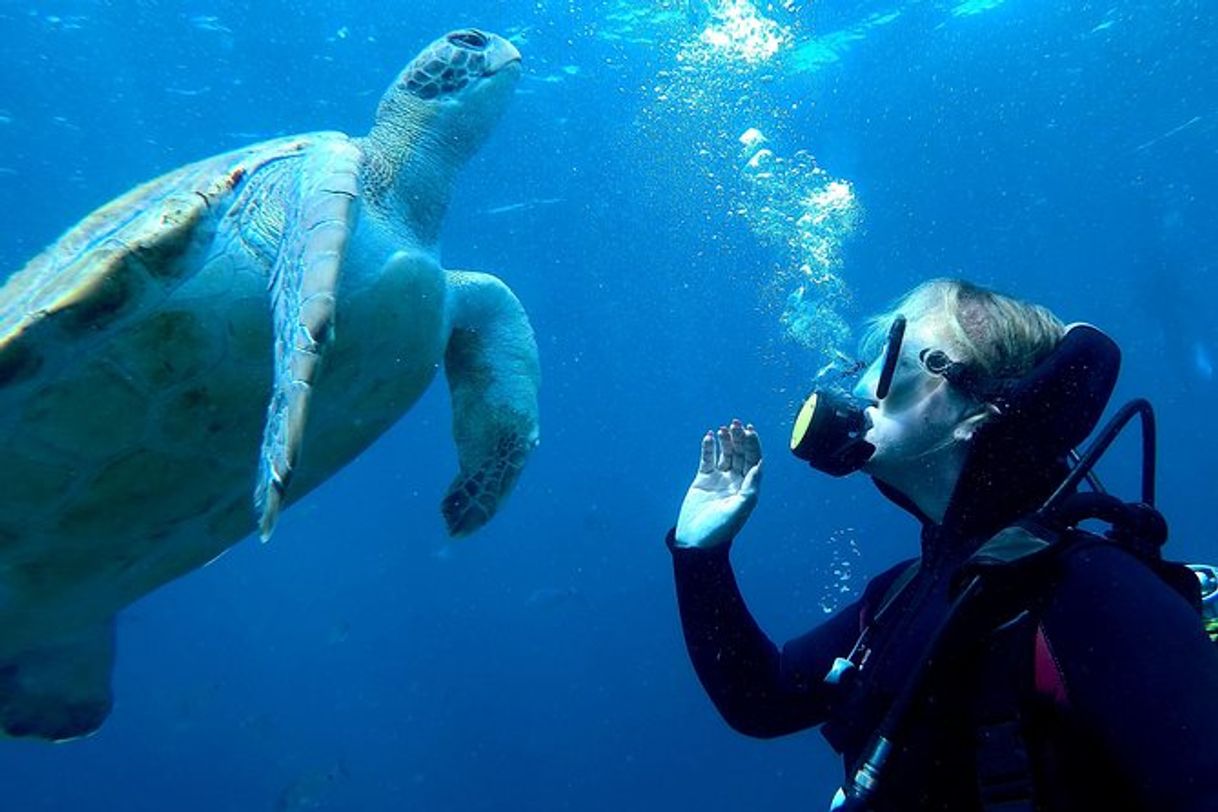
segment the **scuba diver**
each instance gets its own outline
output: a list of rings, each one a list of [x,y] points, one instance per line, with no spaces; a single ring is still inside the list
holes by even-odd
[[[1153,414],[1144,400],[1126,406],[1081,457],[1074,451],[1094,430],[1115,386],[1120,352],[1108,336],[1088,325],[1065,326],[1046,309],[957,280],[932,280],[906,294],[892,312],[873,320],[871,347],[885,346],[850,393],[830,388],[814,391],[796,417],[790,450],[818,470],[838,477],[861,470],[871,476],[882,493],[922,522],[920,555],[872,578],[859,600],[780,648],[770,641],[747,610],[729,562],[729,549],[758,501],[764,463],[758,434],[738,420],[702,437],[700,466],[668,539],[684,636],[697,676],[725,721],[739,733],[769,739],[820,725],[829,744],[843,756],[847,779],[829,807],[835,810],[923,810],[1029,812],[1036,810],[1218,810],[1218,645],[1218,575],[1213,568],[1169,563],[1158,554],[1167,526],[1153,506]],[[1143,494],[1136,504],[1105,494],[1090,468],[1134,415],[1143,418]],[[1077,528],[1092,518],[1109,529],[1103,536]]]

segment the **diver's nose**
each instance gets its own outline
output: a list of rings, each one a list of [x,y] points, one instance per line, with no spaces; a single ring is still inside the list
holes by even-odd
[[[874,404],[876,401],[876,390],[878,379],[878,374],[871,368],[870,367],[858,381],[852,391],[852,395],[856,398]]]

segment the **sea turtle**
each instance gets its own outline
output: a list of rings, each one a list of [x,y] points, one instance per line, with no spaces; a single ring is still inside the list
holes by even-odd
[[[520,303],[504,283],[487,274],[444,270],[438,263],[438,239],[455,172],[485,139],[505,108],[520,72],[518,49],[501,37],[471,29],[455,31],[433,42],[405,68],[382,97],[370,132],[361,138],[327,131],[280,138],[195,163],[151,181],[95,211],[10,278],[0,291],[0,722],[7,735],[65,739],[93,732],[109,713],[114,613],[149,591],[208,562],[255,529],[268,538],[282,506],[306,493],[359,454],[416,402],[443,363],[449,384],[460,471],[441,504],[450,534],[464,535],[486,523],[509,492],[538,436],[538,355],[533,332]]]

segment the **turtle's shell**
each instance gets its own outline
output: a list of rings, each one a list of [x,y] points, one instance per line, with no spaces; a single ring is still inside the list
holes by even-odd
[[[285,219],[285,184],[293,183],[297,158],[325,138],[347,138],[337,132],[278,139],[192,164],[141,186],[90,215],[9,279],[0,292],[0,497],[0,619],[14,606],[39,604],[35,596],[72,597],[61,605],[78,606],[87,614],[122,605],[168,579],[205,563],[252,528],[251,490],[271,380],[271,320],[266,280]],[[31,621],[25,626],[33,635],[42,624]]]

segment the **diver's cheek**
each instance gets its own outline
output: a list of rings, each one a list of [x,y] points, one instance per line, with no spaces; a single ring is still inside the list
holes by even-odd
[[[919,459],[938,441],[939,434],[932,416],[924,409],[913,409],[894,415],[881,412],[876,415],[873,431],[866,434],[866,439],[877,448],[872,460],[884,468],[891,469]]]

